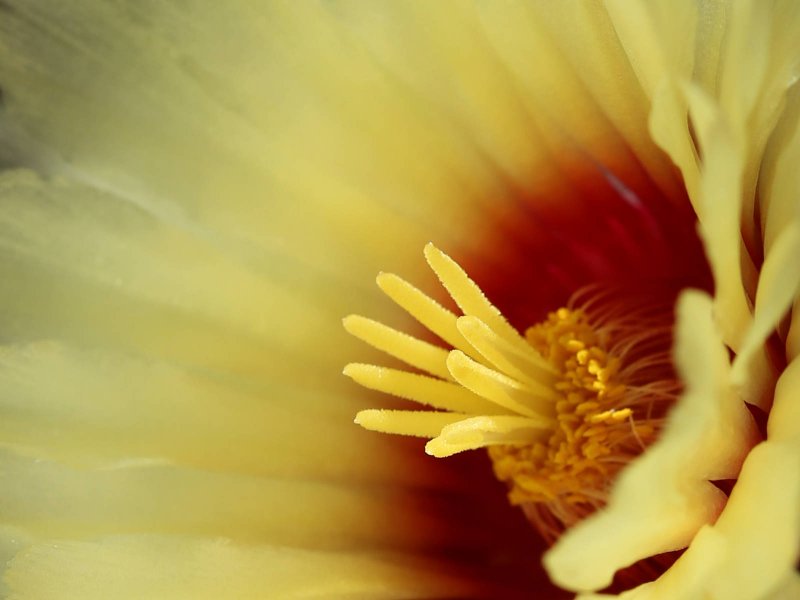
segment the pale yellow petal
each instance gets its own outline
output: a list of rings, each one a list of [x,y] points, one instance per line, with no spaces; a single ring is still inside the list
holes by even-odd
[[[644,600],[671,600],[675,598],[697,599],[710,598],[722,600],[763,600],[784,595],[798,588],[793,566],[800,555],[800,479],[796,476],[800,469],[800,454],[796,440],[794,444],[782,442],[766,442],[754,448],[746,460],[730,499],[715,525],[708,525],[700,530],[687,550],[666,573],[656,580],[620,597],[627,599]]]
[[[697,19],[697,4],[686,0],[673,1],[661,0],[646,2],[641,1],[609,0],[606,4],[616,30],[645,92],[652,98],[666,75],[689,78],[694,64],[694,44]]]
[[[173,534],[229,537],[245,543],[268,543],[326,550],[352,550],[376,548],[418,549],[449,544],[474,548],[481,537],[477,527],[466,526],[455,532],[440,516],[442,498],[430,493],[430,488],[403,488],[395,483],[383,485],[345,481],[304,480],[298,477],[249,475],[189,468],[156,461],[130,459],[101,468],[76,468],[38,458],[25,458],[0,448],[0,479],[3,489],[3,519],[35,538],[75,539],[123,533],[158,532]],[[387,514],[393,514],[391,522],[384,523]],[[407,510],[412,501],[416,510]]]
[[[607,513],[603,511],[570,529],[544,557],[544,564],[554,582],[567,589],[580,591],[600,589],[609,586],[616,571],[650,555],[681,549],[688,544],[703,524],[714,520],[725,505],[725,495],[709,483],[688,489],[649,491],[645,494],[637,484],[637,491],[642,507],[626,505],[627,512],[624,516],[613,510]],[[624,484],[621,478],[614,490],[620,489]]]
[[[719,102],[734,128],[746,135],[746,161],[743,173],[743,208],[741,225],[744,242],[748,248],[755,248],[762,242],[756,228],[756,220],[750,216],[757,212],[755,191],[760,177],[761,162],[765,148],[785,105],[787,92],[795,83],[800,72],[797,58],[800,50],[797,31],[800,26],[800,6],[793,2],[764,3],[754,0],[731,3],[729,23],[723,51],[725,56],[719,75],[720,84]]]
[[[27,0],[2,13],[0,77],[17,144],[49,148],[38,164],[84,183],[34,185],[23,193],[1,220],[3,335],[59,335],[116,350],[53,352],[36,345],[31,362],[16,346],[3,356],[1,390],[12,415],[0,427],[15,450],[87,468],[128,458],[177,463],[181,476],[183,506],[203,482],[259,478],[258,490],[268,490],[274,477],[288,477],[283,509],[257,523],[291,513],[289,486],[332,504],[337,519],[343,499],[326,487],[305,487],[295,477],[377,481],[422,479],[373,436],[346,432],[344,415],[364,401],[333,376],[349,346],[336,321],[356,299],[360,311],[378,295],[364,285],[378,268],[413,271],[416,254],[405,250],[435,238],[457,255],[483,247],[489,268],[506,249],[486,242],[517,208],[507,189],[548,189],[580,145],[588,148],[580,164],[621,168],[635,154],[671,197],[680,197],[670,166],[645,133],[646,98],[653,102],[653,135],[680,168],[704,226],[720,295],[718,313],[724,340],[736,349],[746,342],[748,299],[753,297],[754,193],[759,155],[797,65],[770,61],[798,43],[791,2],[780,3],[771,22],[756,0],[737,3],[729,36],[694,17],[729,16],[721,2],[707,8],[692,2],[610,3],[611,20],[600,3],[526,7],[417,2],[387,3],[367,11],[357,3],[212,3],[190,0],[182,4],[84,2],[74,11],[47,0]],[[436,569],[401,556],[368,556],[219,544],[215,540],[113,539],[101,541],[44,541],[16,558],[8,576],[19,597],[169,597],[179,582],[194,597],[252,597],[250,583],[275,595],[443,597],[469,595],[456,584],[440,580]],[[727,406],[715,361],[725,353],[704,312],[700,331],[715,343],[697,344],[684,360],[692,417],[679,417],[686,444],[670,446],[691,478],[733,475],[740,459],[730,447],[749,444],[747,420]],[[699,168],[690,126],[697,127],[704,157],[714,150],[715,125],[696,101],[691,126],[682,85],[695,70],[708,97],[722,90],[724,115],[740,153]],[[517,426],[444,423],[454,447],[530,435],[521,420]],[[518,334],[462,281],[455,287],[489,329],[516,345]],[[531,381],[501,380],[471,364],[464,372],[499,386],[481,388],[490,396],[510,398]],[[418,364],[448,378],[441,352],[405,339]],[[420,381],[392,371],[372,371],[363,379],[378,387],[381,374],[393,379],[393,390],[417,397]],[[775,415],[795,415],[793,373],[776,389]],[[214,526],[214,495],[178,517]],[[88,190],[113,207],[105,220],[75,200]],[[677,493],[679,510],[693,494],[717,504],[720,495],[704,485]],[[365,535],[389,513],[376,506],[352,531]],[[708,473],[687,462],[688,444],[710,456]],[[66,186],[65,214],[32,208],[61,194]],[[438,330],[455,337],[454,317],[435,308]],[[190,484],[184,470],[231,472]],[[554,20],[527,30],[525,16],[551,13]],[[257,510],[259,494],[245,495],[247,515]],[[788,423],[770,422],[770,430],[794,436]],[[131,465],[98,481],[141,472]],[[427,433],[442,413],[423,413]],[[697,385],[704,366],[712,373],[710,386]],[[125,506],[149,498],[138,488]],[[708,202],[719,192],[722,218]],[[573,27],[574,43],[553,22]],[[753,126],[751,137],[739,139],[744,124]],[[245,489],[231,483],[215,495]],[[298,502],[297,510],[311,510],[311,499]],[[320,524],[333,539],[337,524]],[[179,507],[155,506],[159,516]],[[708,444],[694,434],[706,428]],[[509,227],[519,236],[522,219]],[[143,214],[129,218],[122,206]]]
[[[626,142],[651,177],[671,200],[683,198],[683,185],[675,175],[670,162],[654,144],[647,129],[649,107],[646,96],[628,59],[605,6],[599,3],[583,2],[560,2],[556,3],[532,3],[527,7],[535,17],[535,21],[547,27],[554,42],[561,50],[590,95]],[[521,63],[516,73],[524,82],[527,77],[535,83],[536,71],[525,67],[525,54],[520,51],[515,60]],[[513,15],[506,15],[505,23],[515,23],[520,27],[527,23]],[[528,43],[514,39],[506,43]],[[570,31],[569,35],[563,35],[563,31]],[[631,168],[629,163],[623,170]],[[523,35],[522,41],[530,36]],[[610,156],[612,166],[615,160]]]
[[[484,12],[469,3],[385,2],[369,10],[349,3],[269,3],[258,8],[246,0],[233,0],[224,6],[191,0],[179,10],[157,2],[126,9],[100,2],[88,2],[78,11],[53,11],[47,0],[32,0],[7,15],[2,24],[10,60],[1,66],[9,108],[24,132],[53,149],[54,157],[68,156],[70,172],[136,198],[166,218],[211,237],[235,255],[268,269],[290,259],[321,280],[343,278],[357,290],[380,268],[413,273],[416,256],[399,248],[417,248],[431,238],[456,252],[482,247],[481,260],[495,266],[504,249],[482,244],[496,231],[513,227],[520,237],[526,221],[517,219],[520,199],[508,188],[536,189],[548,200],[550,188],[574,190],[560,168],[592,123],[586,118],[550,123],[548,136],[530,135],[531,113],[524,108],[525,97],[491,43],[481,19]],[[625,62],[611,60],[597,75],[596,86],[616,87]],[[620,145],[613,128],[604,127],[596,142],[602,157],[612,156]],[[548,72],[556,74],[560,59],[543,54],[535,60],[548,62]],[[597,43],[615,45],[614,33],[604,28]],[[594,172],[591,159],[581,164]],[[573,105],[591,104],[575,97]],[[620,108],[617,119],[629,116]],[[58,104],[41,100],[58,97]]]
[[[303,277],[347,279],[353,287],[363,285],[379,266],[413,267],[412,257],[389,248],[421,247],[429,236],[461,244],[465,232],[443,225],[425,230],[419,225],[434,216],[433,223],[448,223],[470,199],[494,185],[478,157],[434,117],[429,106],[409,103],[409,90],[386,78],[379,67],[341,35],[341,16],[319,3],[271,3],[258,8],[247,1],[232,1],[224,7],[193,0],[179,10],[156,2],[131,8],[88,1],[77,11],[54,11],[48,2],[23,2],[3,18],[4,56],[11,57],[0,66],[16,124],[52,150],[48,158],[70,157],[69,175],[90,180],[102,188],[120,191],[165,219],[208,237],[239,258],[286,277],[281,265],[291,262],[304,265]],[[320,49],[338,65],[331,69],[319,67]],[[430,203],[408,203],[422,185]],[[481,217],[471,211],[460,218],[477,228]],[[426,147],[426,161],[418,160],[420,142]],[[59,97],[59,103],[41,103],[42,97]],[[299,103],[308,109],[301,119],[296,118]],[[374,224],[390,221],[392,228],[376,228]],[[68,170],[57,162],[52,169]]]
[[[753,449],[747,459],[724,511],[713,528],[726,538],[727,551],[716,575],[707,585],[718,597],[743,600],[763,595],[792,572],[800,553],[800,445],[797,438],[791,442],[767,442]]]
[[[680,170],[687,193],[699,218],[703,216],[703,207],[698,205],[697,199],[699,194],[700,178],[697,150],[692,142],[688,122],[688,103],[675,83],[666,79],[655,91],[649,122],[649,128],[652,138],[665,151]],[[675,125],[683,122],[687,124]]]
[[[794,571],[787,576],[785,580],[780,583],[770,592],[762,600],[792,600],[800,597],[800,573]]]
[[[313,331],[329,330],[331,315],[308,294],[295,293],[237,261],[214,244],[150,213],[125,196],[64,180],[47,181],[29,171],[11,171],[0,174],[0,247],[4,248],[0,263],[5,284],[0,295],[4,306],[3,325],[6,335],[68,337],[86,344],[112,344],[127,350],[207,368],[222,369],[265,380],[285,379],[294,369],[279,358],[267,364],[260,357],[277,347],[297,344]],[[305,334],[292,324],[302,318],[309,328]],[[322,358],[315,349],[306,355],[309,364]],[[315,347],[320,351],[329,343],[322,338]],[[282,314],[282,319],[271,319],[270,314]]]
[[[625,63],[617,40],[602,6],[583,3],[523,3],[496,5],[489,3],[477,3],[476,8],[487,38],[517,89],[516,97],[529,116],[528,133],[554,149],[566,145],[572,152],[552,153],[552,161],[566,173],[577,168],[608,175],[609,182],[617,177],[633,188],[650,184],[641,163],[657,172],[656,180],[673,193],[675,177],[664,177],[664,162],[655,160],[653,143],[642,135],[646,121],[646,101],[633,74]],[[565,175],[558,184],[560,188],[580,193],[580,182]],[[589,72],[584,61],[576,60],[581,44],[592,43],[580,56],[584,59],[591,57],[593,69]],[[546,197],[537,201],[537,210],[543,210],[552,200]],[[571,36],[560,35],[558,24],[568,24]],[[601,95],[599,89],[610,92],[612,79],[618,86],[609,96]],[[609,77],[608,68],[614,68],[613,76]],[[579,41],[573,39],[580,34],[585,38]],[[633,133],[638,117],[640,127]],[[624,96],[620,88],[631,93]],[[569,122],[562,117],[570,114]]]
[[[154,535],[130,535],[104,538],[96,541],[53,540],[36,545],[18,555],[10,564],[6,579],[11,590],[9,600],[54,600],[62,598],[138,600],[143,599],[195,600],[228,598],[241,600],[305,598],[417,598],[469,596],[473,590],[455,577],[446,573],[447,565],[426,564],[413,556],[383,553],[329,552],[261,544],[247,545],[223,539]]]
[[[0,420],[1,442],[42,458],[53,458],[76,466],[99,467],[130,458],[153,459],[214,470],[264,475],[336,478],[359,476],[382,479],[403,477],[412,473],[400,467],[402,453],[352,428],[351,419],[357,404],[353,402],[352,385],[331,405],[319,410],[318,392],[273,384],[267,391],[184,369],[176,365],[107,350],[87,350],[64,344],[38,343],[0,347],[0,403],[5,417]],[[372,466],[360,458],[364,451],[383,457]],[[340,462],[328,460],[331,444],[343,458]],[[399,460],[395,468],[386,468]]]
[[[800,288],[800,224],[791,224],[783,230],[766,256],[760,273],[752,325],[747,331],[742,341],[742,345],[734,361],[731,375],[733,383],[739,387],[743,399],[764,409],[768,409],[772,402],[772,393],[776,377],[775,368],[766,355],[764,344],[766,340],[777,328],[781,320],[790,308]]]
[[[696,33],[696,16],[698,8],[696,3],[683,0],[678,2],[628,2],[624,0],[610,2],[606,5],[615,29],[644,91],[652,104],[649,116],[649,129],[653,139],[670,157],[681,170],[686,188],[691,199],[695,197],[698,181],[696,156],[689,132],[687,116],[687,103],[676,87],[676,81],[689,81],[694,63],[693,47]]]
[[[764,249],[767,254],[784,228],[800,221],[800,204],[797,193],[800,188],[800,171],[796,167],[800,160],[800,88],[789,91],[786,105],[775,131],[770,138],[760,170],[759,181],[759,206],[762,213],[762,229],[764,240]]]
[[[715,281],[715,316],[726,343],[736,352],[741,345],[743,333],[751,324],[750,306],[742,277],[742,263],[750,258],[744,255],[740,227],[743,171],[745,167],[744,148],[733,127],[725,115],[714,105],[713,100],[697,87],[686,88],[701,152],[703,156],[702,175],[696,200],[700,232]]]
[[[711,298],[699,292],[691,291],[681,295],[678,307],[675,358],[680,373],[686,385],[686,390],[669,416],[667,424],[660,438],[624,470],[613,487],[607,507],[566,532],[544,558],[548,571],[555,581],[569,589],[588,591],[599,589],[609,584],[617,570],[647,556],[685,547],[703,525],[713,521],[725,505],[725,495],[707,481],[735,477],[743,459],[757,436],[749,413],[730,387],[728,353],[715,328],[711,313]]]
[[[767,426],[768,440],[788,441],[800,439],[800,393],[800,361],[796,357],[786,367],[780,377],[775,388],[774,401]]]

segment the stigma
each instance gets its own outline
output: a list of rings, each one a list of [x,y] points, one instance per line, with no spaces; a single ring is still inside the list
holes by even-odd
[[[507,485],[510,504],[521,506],[527,517],[550,543],[565,530],[604,505],[615,476],[657,437],[667,411],[682,390],[671,361],[672,302],[653,293],[620,293],[612,288],[588,287],[577,291],[568,302],[522,333],[511,325],[458,264],[430,243],[425,249],[426,261],[463,314],[457,315],[397,275],[381,274],[376,281],[385,294],[444,343],[436,345],[355,314],[344,319],[346,331],[408,365],[413,371],[356,363],[345,366],[344,373],[361,385],[417,403],[421,407],[408,410],[369,409],[358,413],[354,422],[372,431],[428,438],[426,453],[441,458],[465,451],[486,448],[496,477]]]

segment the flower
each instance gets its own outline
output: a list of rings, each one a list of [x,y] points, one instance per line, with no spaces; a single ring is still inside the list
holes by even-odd
[[[604,3],[231,3],[87,2],[76,8],[42,0],[25,0],[0,6],[0,84],[4,93],[2,162],[0,229],[4,344],[0,369],[5,581],[9,597],[421,597],[508,596],[544,583],[511,574],[538,561],[535,536],[490,502],[503,496],[484,463],[462,462],[469,472],[424,457],[418,446],[357,430],[350,415],[376,403],[339,376],[341,361],[365,352],[340,329],[339,317],[356,309],[386,320],[394,318],[368,282],[379,269],[415,274],[419,250],[431,239],[454,256],[514,324],[533,325],[582,285],[624,263],[636,279],[652,272],[707,288],[702,250],[713,274],[713,295],[684,293],[678,303],[676,363],[686,388],[659,439],[621,471],[605,508],[566,531],[544,559],[555,582],[571,590],[601,590],[618,567],[666,549],[690,545],[670,569],[629,597],[792,597],[798,536],[797,329],[790,311],[796,300],[797,192],[797,11],[791,3],[608,2]],[[766,438],[751,450],[745,401],[767,416]],[[704,250],[682,229],[696,215]],[[738,477],[729,497],[707,481]],[[658,241],[644,224],[653,221],[676,238]],[[530,281],[550,282],[535,295]],[[614,253],[597,262],[598,247]]]

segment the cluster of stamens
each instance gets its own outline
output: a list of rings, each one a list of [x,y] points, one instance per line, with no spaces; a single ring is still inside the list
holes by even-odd
[[[454,347],[449,351],[361,317],[348,317],[344,324],[353,335],[427,373],[413,373],[369,365],[349,364],[344,372],[362,385],[431,406],[436,410],[366,410],[358,414],[356,422],[371,430],[432,438],[425,450],[437,457],[486,446],[497,478],[508,485],[510,503],[522,506],[529,520],[552,542],[568,527],[604,505],[615,475],[657,437],[664,415],[681,390],[671,362],[671,299],[636,301],[636,294],[621,294],[589,287],[574,295],[568,306],[559,309],[520,336],[454,261],[430,245],[425,249],[429,264],[465,315],[457,316],[397,277],[382,275],[378,282],[387,294],[425,326]]]
[[[654,405],[644,407],[632,405],[621,359],[606,350],[613,341],[608,327],[592,325],[584,310],[562,308],[550,314],[546,320],[526,331],[526,339],[545,358],[559,370],[560,376],[554,387],[562,397],[556,403],[556,425],[548,439],[527,444],[497,445],[488,448],[496,476],[510,486],[509,499],[513,505],[526,505],[526,513],[548,539],[555,539],[565,527],[569,527],[604,504],[608,488],[620,469],[652,442],[657,430],[657,422],[653,413]],[[662,380],[661,402],[677,391],[675,382]],[[650,401],[658,404],[655,395]]]

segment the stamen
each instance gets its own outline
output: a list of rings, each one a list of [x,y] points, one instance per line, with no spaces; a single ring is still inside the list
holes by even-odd
[[[554,391],[540,385],[542,395],[537,394],[538,390],[531,389],[507,376],[470,359],[458,350],[454,350],[449,355],[447,365],[454,378],[466,388],[500,406],[529,417],[546,416],[552,413],[552,404],[558,397]]]
[[[436,436],[447,426],[463,420],[464,415],[459,413],[424,411],[376,410],[372,409],[359,412],[355,419],[355,423],[367,429],[378,432],[429,438]]]
[[[431,377],[373,365],[351,363],[345,367],[343,373],[364,387],[390,394],[439,409],[468,414],[481,414],[489,412],[498,412],[497,407],[461,385]],[[507,414],[513,414],[511,410]]]
[[[394,274],[379,274],[378,284],[398,305],[455,349],[448,351],[360,316],[346,318],[346,329],[371,345],[432,375],[421,375],[370,365],[350,364],[344,373],[365,386],[444,411],[412,411],[369,410],[358,413],[356,423],[376,431],[432,438],[425,451],[438,458],[486,446],[497,478],[508,484],[510,503],[521,506],[528,518],[551,542],[565,529],[604,505],[611,484],[618,472],[656,438],[667,409],[681,389],[670,360],[672,307],[668,297],[661,301],[599,287],[583,288],[569,302],[520,336],[456,262],[429,243],[425,250],[427,262],[465,315],[458,316]]]
[[[356,315],[350,315],[343,320],[344,328],[351,334],[372,346],[389,354],[413,366],[445,379],[449,379],[450,375],[446,366],[448,353],[443,349],[391,328],[375,321]]]
[[[396,275],[382,272],[375,280],[381,290],[427,329],[455,348],[459,349],[468,354],[474,351],[468,342],[464,338],[457,325],[458,316],[448,310],[409,283]]]
[[[425,255],[429,265],[439,278],[443,285],[465,315],[475,316],[484,322],[499,336],[504,338],[510,343],[525,349],[524,341],[516,330],[511,326],[498,309],[491,304],[480,289],[456,262],[430,243],[425,246]]]
[[[633,307],[609,307],[596,301],[587,306],[593,313],[592,318],[584,310],[563,308],[549,315],[547,320],[525,332],[529,343],[560,370],[561,378],[554,386],[562,395],[556,406],[558,424],[547,441],[524,445],[495,446],[489,449],[496,476],[510,485],[509,499],[514,504],[539,503],[557,518],[542,520],[540,510],[528,512],[547,538],[574,524],[604,504],[611,484],[620,469],[652,442],[657,432],[653,417],[662,415],[667,406],[655,406],[672,402],[680,388],[669,362],[669,329],[655,327],[669,314],[644,314]],[[651,376],[659,377],[644,387],[637,384]],[[640,358],[641,346],[656,352]]]

